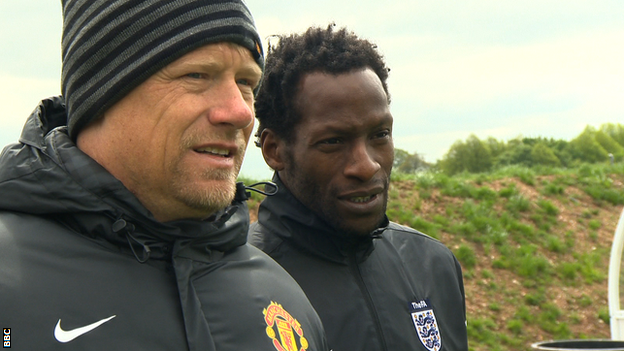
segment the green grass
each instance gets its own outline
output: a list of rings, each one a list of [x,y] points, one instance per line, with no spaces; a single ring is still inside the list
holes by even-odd
[[[602,227],[602,222],[596,219],[590,219],[588,223],[588,227],[593,230],[596,230]]]
[[[544,214],[548,216],[554,217],[558,215],[560,211],[559,210],[551,201],[545,199],[541,199],[537,201],[537,204]]]
[[[498,193],[499,197],[506,198],[510,198],[513,196],[518,194],[518,190],[516,188],[515,183],[513,183],[508,186],[504,188],[500,189]]]
[[[468,269],[472,268],[476,265],[477,261],[476,254],[472,248],[464,244],[462,244],[454,253],[458,260],[462,263],[463,267],[468,268]]]
[[[511,196],[505,205],[505,208],[511,213],[518,216],[522,213],[529,211],[531,205],[530,201],[521,195],[517,194],[512,196]]]
[[[464,269],[465,277],[480,286],[483,292],[497,299],[487,303],[480,315],[470,316],[468,326],[471,349],[486,350],[523,350],[531,342],[537,341],[524,331],[536,327],[552,339],[586,337],[583,333],[572,333],[572,327],[581,324],[580,315],[574,310],[561,309],[551,302],[553,297],[550,287],[561,286],[580,287],[605,282],[607,268],[603,262],[609,254],[607,248],[594,248],[578,245],[579,232],[561,229],[565,225],[558,217],[583,197],[576,192],[568,192],[567,187],[574,187],[590,196],[600,206],[620,205],[624,203],[624,192],[621,185],[624,166],[606,167],[602,165],[582,165],[571,169],[546,168],[531,169],[515,166],[498,169],[490,173],[473,174],[463,173],[451,177],[434,172],[421,174],[413,178],[422,201],[431,201],[436,190],[441,196],[459,200],[444,205],[443,212],[428,220],[438,225],[438,233],[448,232],[456,246],[453,251]],[[578,213],[579,231],[583,231],[599,245],[597,232],[605,225],[599,217],[600,207],[583,209]],[[520,296],[510,285],[496,283],[495,278],[501,270],[513,273],[520,287],[529,290]],[[516,314],[504,322],[495,319],[507,303],[517,304]],[[580,309],[593,308],[591,297],[586,296],[569,300]],[[534,202],[520,192],[521,187],[533,187],[540,194]],[[490,266],[482,266],[480,255],[492,256]],[[500,181],[498,190],[494,191],[487,183]],[[606,313],[598,312],[595,320],[604,320]],[[482,267],[480,275],[474,273],[477,267]],[[521,186],[507,179],[514,179],[521,182]],[[500,296],[509,296],[507,301],[501,300]]]
[[[541,193],[547,196],[556,196],[563,195],[564,191],[564,187],[563,186],[551,183],[548,183],[542,188]]]

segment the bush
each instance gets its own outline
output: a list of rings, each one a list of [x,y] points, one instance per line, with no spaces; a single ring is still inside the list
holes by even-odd
[[[454,253],[457,258],[462,264],[465,268],[472,268],[476,265],[477,261],[476,256],[472,248],[464,244],[462,244]]]
[[[538,319],[540,327],[547,332],[556,333],[558,332],[557,328],[559,323],[556,323],[562,314],[561,310],[555,305],[551,303],[547,303],[540,306],[541,312],[538,316]]]
[[[608,202],[615,205],[619,205],[624,204],[624,192],[616,189],[606,188],[602,185],[593,184],[585,187],[582,189],[595,200],[600,200]]]
[[[462,222],[464,223],[455,224],[451,226],[450,231],[453,233],[461,234],[462,235],[469,239],[473,239],[474,235],[477,231],[476,227],[471,223],[469,222]]]
[[[573,281],[576,279],[581,267],[580,266],[577,262],[561,262],[557,267],[557,271],[560,277],[565,280],[568,281]]]
[[[531,157],[532,165],[560,166],[561,162],[552,149],[549,148],[546,144],[542,142],[538,142],[532,147],[531,152]]]
[[[595,230],[599,229],[602,225],[602,224],[599,220],[595,219],[591,219],[588,223],[588,227],[593,230]]]
[[[565,251],[566,247],[564,243],[557,237],[552,235],[549,235],[547,239],[546,245],[547,249],[553,252],[558,253],[562,253]]]
[[[597,317],[603,322],[606,324],[609,324],[610,322],[610,317],[609,313],[608,308],[604,307],[599,310],[598,315]]]
[[[518,194],[518,192],[516,188],[514,183],[512,183],[512,184],[506,187],[499,190],[499,196],[503,198],[509,198],[513,196]]]
[[[426,234],[434,238],[438,238],[438,236],[440,225],[430,222],[419,216],[413,217],[407,222],[409,226]]]
[[[453,181],[447,182],[441,190],[441,194],[448,196],[455,197],[468,198],[472,198],[476,197],[477,189],[472,185],[458,179],[453,179]]]
[[[576,159],[583,162],[594,163],[608,161],[608,153],[601,144],[597,142],[595,138],[596,132],[594,129],[588,126],[580,135],[569,143],[570,152],[573,156]]]
[[[546,195],[562,195],[564,192],[564,187],[560,185],[552,183],[553,182],[549,182],[547,183],[546,183],[543,189],[543,193]]]
[[[559,209],[551,202],[547,200],[542,199],[537,202],[538,205],[546,215],[551,216],[557,216],[559,213]]]
[[[513,334],[517,335],[521,334],[524,328],[524,323],[522,320],[515,319],[511,320],[507,323],[507,329],[509,329]]]
[[[495,191],[488,187],[481,187],[475,190],[474,196],[476,199],[483,200],[492,200],[496,198],[497,197],[497,193]]]
[[[550,265],[547,259],[540,255],[534,256],[523,256],[519,258],[517,263],[518,265],[516,269],[519,276],[528,277],[537,278],[542,275],[547,274],[550,267]]]
[[[439,163],[440,168],[448,175],[452,175],[466,171],[472,173],[484,172],[490,170],[492,166],[492,159],[491,152],[485,144],[474,135],[470,135],[465,142],[459,141],[455,142],[447,153]]]
[[[467,330],[469,339],[481,342],[486,344],[492,346],[496,343],[497,338],[494,332],[497,328],[496,323],[490,319],[486,318],[470,318],[467,322]]]
[[[523,243],[529,240],[533,240],[536,236],[536,232],[534,227],[520,222],[516,220],[510,220],[504,224],[505,228],[518,243]]]
[[[531,159],[531,155],[532,147],[523,143],[519,141],[514,140],[513,146],[508,147],[508,149],[497,157],[495,161],[496,167],[501,167],[515,165],[525,167],[530,167],[532,163]]]
[[[542,304],[543,302],[547,300],[543,290],[540,290],[534,293],[530,293],[525,295],[525,300],[526,304],[533,306],[538,306]]]
[[[580,265],[580,272],[584,279],[589,284],[600,281],[606,278],[606,270],[602,267],[599,266],[603,254],[608,254],[597,250],[589,253],[573,254],[574,257]]]
[[[423,157],[417,153],[411,154],[404,150],[399,149],[395,147],[395,154],[393,166],[393,171],[400,172],[398,173],[413,174],[427,169],[431,166],[426,162],[425,162]]]
[[[624,147],[624,125],[618,124],[613,124],[607,123],[609,124],[605,124],[600,127],[600,131],[601,131],[608,135],[621,146]]]
[[[615,160],[621,160],[624,156],[624,147],[617,142],[608,134],[600,130],[595,133],[595,139],[608,153],[613,155]]]
[[[513,195],[509,200],[505,206],[512,214],[517,214],[520,212],[525,212],[529,210],[530,206],[530,201],[521,195]]]
[[[514,174],[516,176],[524,183],[531,186],[535,185],[535,173],[532,169],[523,167],[521,168],[516,168]]]

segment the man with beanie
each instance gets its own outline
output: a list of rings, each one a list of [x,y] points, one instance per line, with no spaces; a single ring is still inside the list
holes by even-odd
[[[62,44],[62,96],[43,100],[28,119],[18,143],[5,147],[0,158],[0,326],[11,329],[11,346],[24,350],[265,350],[328,350],[320,320],[298,284],[276,263],[259,250],[246,243],[249,220],[245,185],[235,183],[254,122],[254,96],[261,82],[264,63],[260,40],[249,10],[241,0],[113,0],[106,1],[62,0],[64,22]]]
[[[465,319],[465,299],[460,265],[450,250],[438,241],[413,229],[390,222],[385,214],[394,152],[392,136],[393,118],[389,109],[389,97],[387,85],[388,69],[375,45],[344,29],[336,30],[330,25],[327,29],[311,28],[304,33],[281,37],[278,43],[270,49],[266,59],[265,80],[256,99],[256,115],[260,122],[258,144],[268,165],[275,170],[274,181],[278,187],[277,193],[266,198],[260,205],[257,222],[250,228],[250,242],[263,250],[281,264],[299,283],[320,315],[332,351],[384,351],[407,350],[430,351],[468,351]]]

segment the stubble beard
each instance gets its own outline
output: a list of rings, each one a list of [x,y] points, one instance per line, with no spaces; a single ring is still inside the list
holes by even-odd
[[[361,237],[368,236],[384,222],[385,214],[387,206],[388,180],[385,181],[385,191],[378,196],[385,196],[386,201],[383,206],[383,210],[378,214],[379,218],[370,227],[358,229],[346,225],[335,206],[338,195],[335,189],[329,189],[325,191],[310,177],[304,171],[300,171],[302,168],[297,165],[293,156],[288,153],[289,163],[292,166],[285,170],[285,174],[290,180],[290,192],[303,204],[320,218],[335,229],[339,231],[344,237]]]
[[[228,207],[234,199],[236,192],[236,182],[242,163],[246,147],[245,143],[241,143],[235,157],[235,165],[234,169],[210,169],[194,170],[191,172],[180,167],[172,166],[173,181],[171,185],[174,196],[181,202],[190,208],[209,215]]]
[[[235,171],[215,169],[210,169],[197,172],[192,176],[188,177],[188,173],[182,173],[177,175],[172,187],[178,200],[193,209],[210,214],[214,213],[225,208],[231,203],[235,196],[237,175],[240,167],[236,167]],[[209,182],[214,185],[209,188],[205,186],[201,186],[196,184],[193,179],[200,179],[205,182]],[[191,179],[185,180],[187,177]]]

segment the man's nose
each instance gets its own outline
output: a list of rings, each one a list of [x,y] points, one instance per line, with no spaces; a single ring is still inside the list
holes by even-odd
[[[381,169],[381,165],[375,158],[374,151],[370,149],[368,145],[364,142],[357,142],[351,149],[351,156],[346,165],[344,172],[345,176],[357,178],[363,181],[367,181],[374,177],[375,174]]]
[[[253,99],[249,100],[245,99],[238,85],[235,81],[222,83],[218,89],[217,93],[207,98],[216,100],[209,103],[213,106],[209,114],[210,122],[214,125],[231,125],[237,129],[244,129],[253,123],[254,116],[253,109]]]

